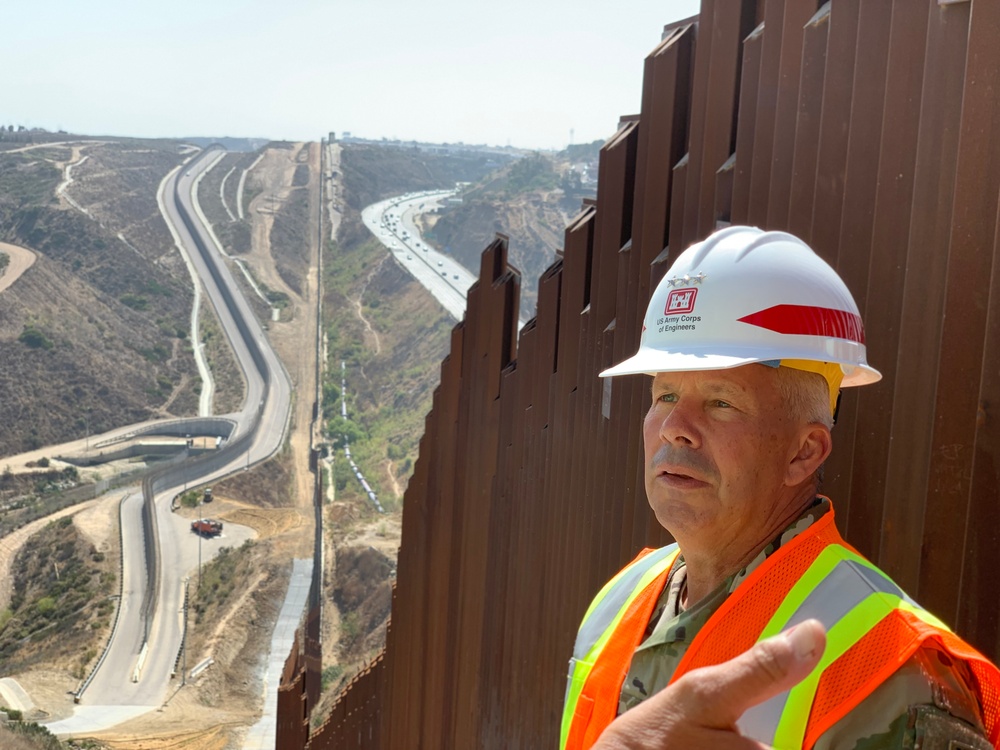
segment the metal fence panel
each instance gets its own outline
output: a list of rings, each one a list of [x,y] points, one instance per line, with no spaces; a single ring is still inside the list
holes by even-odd
[[[649,395],[643,378],[600,381],[597,372],[635,349],[649,292],[682,249],[727,220],[795,231],[844,276],[868,322],[869,361],[887,376],[882,384],[845,393],[824,489],[833,497],[845,535],[980,649],[995,657],[1000,649],[1000,581],[1000,434],[995,419],[1000,396],[1000,114],[1000,7],[995,3],[886,2],[777,0],[772,2],[704,0],[701,20],[672,25],[645,62],[641,115],[625,118],[602,150],[597,204],[588,203],[566,230],[564,252],[539,281],[538,313],[514,342],[520,276],[506,265],[506,240],[500,237],[486,249],[464,322],[456,326],[405,501],[402,543],[386,650],[344,693],[307,747],[553,747],[557,741],[566,667],[577,623],[597,588],[642,546],[668,540],[645,503],[640,428]],[[289,660],[289,690],[300,690],[305,659]],[[292,744],[303,726],[284,716]]]

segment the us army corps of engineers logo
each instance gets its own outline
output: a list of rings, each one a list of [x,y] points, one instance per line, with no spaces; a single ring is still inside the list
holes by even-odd
[[[655,321],[659,333],[669,332],[695,330],[697,322],[701,320],[700,316],[689,315],[694,311],[698,288],[683,288],[671,290],[667,296],[664,311],[664,316]]]

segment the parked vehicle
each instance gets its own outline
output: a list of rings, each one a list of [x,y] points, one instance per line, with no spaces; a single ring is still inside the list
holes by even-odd
[[[197,519],[191,523],[191,528],[193,532],[203,536],[210,537],[221,535],[223,528],[223,522],[210,519]]]

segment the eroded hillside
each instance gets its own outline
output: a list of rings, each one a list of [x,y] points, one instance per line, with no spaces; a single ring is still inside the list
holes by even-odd
[[[189,339],[191,282],[156,206],[156,190],[162,178],[183,159],[172,142],[92,142],[66,146],[50,146],[15,152],[0,152],[0,240],[30,249],[37,254],[37,261],[0,295],[0,391],[5,395],[0,401],[0,457],[158,416],[192,414],[196,408],[198,381]]]

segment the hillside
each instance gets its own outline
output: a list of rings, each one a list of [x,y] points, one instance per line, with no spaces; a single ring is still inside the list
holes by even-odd
[[[77,681],[82,680],[96,659],[95,637],[107,638],[115,608],[114,598],[119,592],[118,561],[99,550],[78,532],[69,516],[49,525],[33,537],[31,545],[24,548],[17,557],[13,569],[13,594],[9,607],[0,612],[0,659],[6,673],[20,672],[40,661],[58,665],[70,672]]]
[[[340,191],[382,196],[402,193],[412,187],[413,154],[395,148],[376,155],[377,147],[365,147],[366,157],[378,165],[376,174],[346,170],[330,202],[343,205],[343,215],[336,241],[330,241],[324,249],[323,304],[327,358],[323,392],[324,437],[328,442],[332,475],[325,515],[327,570],[323,627],[324,647],[323,696],[312,720],[319,721],[339,690],[383,646],[401,525],[401,498],[412,473],[427,412],[439,380],[440,362],[448,348],[452,321],[431,295],[395,262],[361,222],[360,215]],[[387,512],[379,514],[349,467],[342,445],[349,438],[352,456]],[[464,165],[457,165],[457,171],[441,171],[438,186],[452,184],[466,174]],[[341,418],[341,361],[346,365],[347,420]],[[343,149],[345,159],[357,147]]]
[[[0,400],[0,457],[154,417],[192,414],[196,408],[198,381],[188,336],[191,301],[190,281],[156,205],[156,189],[162,177],[182,160],[172,142],[121,142],[47,147],[0,153],[0,241],[28,248],[39,255],[33,266],[0,294],[0,388],[5,397]],[[67,165],[73,163],[72,181],[57,195]]]
[[[476,182],[502,165],[501,156],[475,154],[461,155],[435,154],[413,148],[349,144],[344,146],[341,159],[343,197],[346,204],[359,211],[366,206],[390,196],[420,190],[453,187],[456,182]]]

